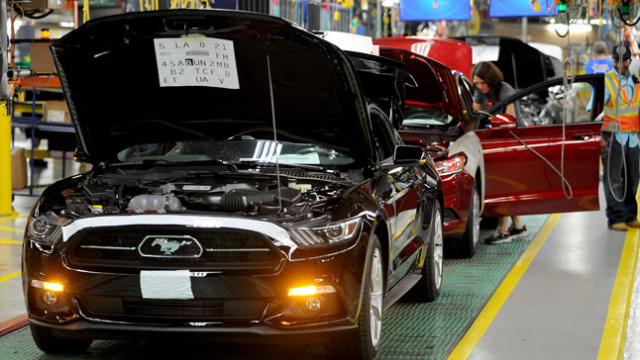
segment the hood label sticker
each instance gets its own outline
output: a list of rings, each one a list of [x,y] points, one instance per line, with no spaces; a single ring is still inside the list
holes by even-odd
[[[159,87],[165,87],[202,86],[231,89],[239,89],[239,83],[233,41],[206,37],[196,34],[175,38],[154,38],[154,45],[159,78]]]

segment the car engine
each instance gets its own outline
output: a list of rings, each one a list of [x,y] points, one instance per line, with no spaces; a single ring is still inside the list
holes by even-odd
[[[143,175],[104,174],[89,176],[78,182],[75,188],[63,191],[67,216],[72,217],[82,217],[94,215],[128,213],[134,214],[145,213],[217,212],[230,213],[242,213],[248,215],[278,215],[291,217],[312,216],[311,212],[315,206],[325,203],[341,191],[340,183],[308,179],[304,179],[304,183],[298,183],[296,178],[289,176],[256,175],[248,176],[244,174],[230,175],[216,175],[211,173],[206,175],[162,176],[157,179],[149,179]]]

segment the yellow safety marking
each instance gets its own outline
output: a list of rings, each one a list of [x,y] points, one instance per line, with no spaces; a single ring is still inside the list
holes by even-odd
[[[640,230],[631,228],[627,233],[612,292],[604,331],[601,342],[597,359],[622,359],[626,336],[630,305],[631,304],[638,253],[638,247],[640,236]]]
[[[4,230],[11,231],[15,232],[24,233],[24,229],[22,228],[19,229],[17,228],[6,227],[0,226],[0,230]]]
[[[1,239],[0,237],[0,245],[22,245],[22,241],[18,241],[9,239]]]
[[[18,271],[11,274],[3,276],[0,277],[0,282],[2,282],[10,280],[14,278],[22,276],[21,275],[21,271]]]
[[[543,227],[489,300],[479,315],[464,336],[449,355],[447,360],[455,360],[466,359],[471,353],[490,325],[502,306],[505,302],[515,287],[559,220],[561,216],[560,214],[552,214]]]
[[[14,220],[18,218],[19,214],[20,213],[14,212],[12,214],[8,216],[0,217],[0,221]]]

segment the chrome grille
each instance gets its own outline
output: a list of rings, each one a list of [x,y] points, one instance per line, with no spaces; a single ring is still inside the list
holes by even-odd
[[[163,269],[161,268],[199,270],[241,270],[276,271],[283,259],[281,253],[266,236],[255,232],[232,229],[198,229],[178,227],[121,226],[121,227],[94,228],[83,230],[70,239],[72,245],[69,255],[70,266],[95,269],[101,268]],[[195,251],[196,247],[175,250],[170,253],[159,252],[150,245],[150,241],[142,241],[155,237],[179,242],[183,238],[196,240],[203,251]]]

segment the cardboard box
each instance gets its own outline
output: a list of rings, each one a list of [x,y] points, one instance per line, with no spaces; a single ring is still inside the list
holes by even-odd
[[[30,45],[30,58],[31,56],[30,66],[32,71],[38,73],[55,73],[56,71],[55,66],[51,52],[49,48],[52,42],[50,41],[44,41],[42,42],[32,42]]]
[[[24,189],[27,185],[27,172],[26,153],[24,148],[14,148],[11,153],[12,165],[12,189]]]
[[[45,102],[44,112],[45,111],[44,121],[53,122],[62,122],[71,123],[71,119],[69,110],[67,105],[65,101],[55,100],[49,100]]]

